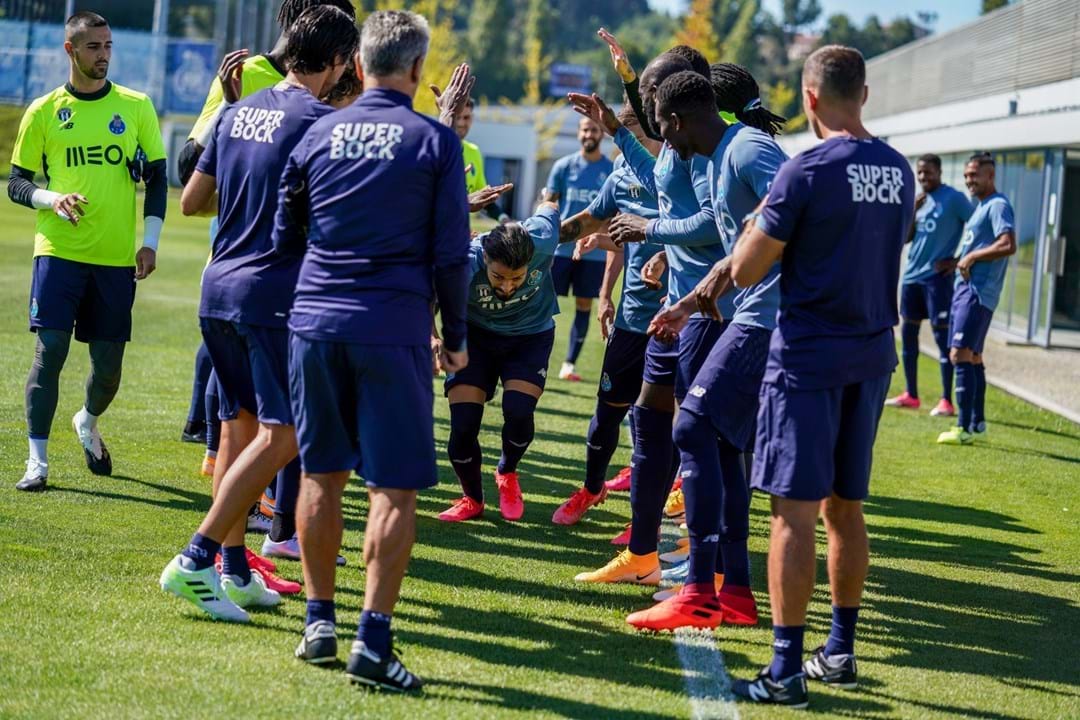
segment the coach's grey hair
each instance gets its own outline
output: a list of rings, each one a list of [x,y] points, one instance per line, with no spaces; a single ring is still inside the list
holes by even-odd
[[[361,60],[364,73],[377,77],[385,77],[408,71],[417,59],[427,54],[430,38],[430,29],[427,20],[421,15],[407,11],[390,10],[372,13],[363,23],[361,39]]]

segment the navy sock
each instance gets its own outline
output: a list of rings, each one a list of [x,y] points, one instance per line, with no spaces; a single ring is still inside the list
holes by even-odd
[[[954,369],[949,357],[950,350],[949,345],[949,331],[948,326],[934,326],[933,331],[934,338],[939,351],[939,361],[942,384],[942,397],[951,401]]]
[[[615,407],[601,400],[597,402],[595,414],[591,420],[586,441],[586,457],[585,488],[591,493],[596,494],[602,491],[611,458],[618,446],[621,424],[630,409],[629,407]]]
[[[773,645],[774,653],[769,669],[770,677],[774,680],[782,680],[802,672],[802,660],[805,626],[785,626],[773,625],[774,641]]]
[[[308,599],[306,605],[306,619],[305,624],[309,625],[317,621],[325,621],[336,624],[336,609],[334,600],[318,600]]]
[[[684,410],[675,424],[673,433],[674,441],[680,453],[687,522],[690,541],[689,570],[685,585],[699,585],[713,587],[720,532],[722,502],[722,483],[716,431],[708,420]]]
[[[357,635],[357,639],[363,642],[370,650],[381,658],[385,658],[390,653],[391,634],[390,636],[391,616],[368,610],[363,610],[360,619]]]
[[[224,547],[222,551],[222,575],[234,575],[241,580],[240,585],[247,585],[251,579],[251,574],[245,552],[245,546],[241,546]]]
[[[483,490],[481,477],[482,453],[478,439],[484,408],[480,403],[456,403],[450,405],[450,431],[447,449],[450,461],[462,487],[464,494],[479,502],[483,503]]]
[[[569,363],[575,364],[581,352],[587,335],[591,317],[591,310],[576,310],[574,320],[571,328],[566,360]]]
[[[849,655],[854,654],[854,640],[859,607],[847,608],[832,606],[832,626],[824,649],[825,655]]]
[[[672,485],[672,467],[675,462],[672,435],[673,413],[660,411],[636,405],[633,409],[637,433],[631,477],[631,502],[632,520],[629,550],[636,555],[648,554],[656,551],[658,534],[664,505]]]
[[[518,391],[504,391],[502,401],[504,422],[502,430],[502,454],[497,468],[500,474],[516,472],[519,463],[534,438],[535,424],[534,420],[537,398]]]
[[[717,445],[723,487],[722,498],[720,557],[725,586],[749,587],[750,583],[748,547],[750,492],[745,469],[744,454],[721,438]]]
[[[196,532],[188,545],[180,554],[191,561],[192,570],[203,570],[212,566],[215,561],[215,557],[221,550],[221,543],[215,541]]]
[[[295,520],[295,509],[299,492],[301,468],[298,456],[278,472],[276,479],[274,492],[275,502],[273,522],[270,533],[271,540],[275,542],[282,542],[291,538],[296,533]]]
[[[974,398],[973,404],[972,425],[970,429],[974,430],[976,427],[985,422],[985,405],[986,389],[985,366],[981,364],[973,364],[973,370],[976,382]]]
[[[219,413],[220,408],[218,382],[215,370],[211,372],[207,385],[205,397],[207,450],[216,454],[219,448],[221,431],[221,423]]]
[[[201,343],[195,359],[194,376],[191,400],[189,406],[188,423],[207,423],[205,400],[206,390],[213,368],[209,353],[204,343]]]
[[[271,528],[268,534],[272,542],[284,542],[290,539],[296,534],[295,515],[293,512],[285,513],[275,509],[272,520]]]
[[[917,379],[917,374],[919,354],[919,324],[905,321],[902,325],[901,337],[902,341],[902,357],[907,393],[914,398],[918,398]]]
[[[633,450],[636,443],[636,424],[634,419],[634,415],[632,411],[632,406],[626,410],[628,410],[627,416],[626,414],[629,429],[631,450]]]
[[[956,363],[956,386],[955,390],[958,408],[958,426],[966,430],[970,427],[973,413],[977,380],[975,376],[973,365],[969,362]]]

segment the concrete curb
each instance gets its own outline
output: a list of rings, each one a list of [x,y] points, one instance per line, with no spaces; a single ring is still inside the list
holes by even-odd
[[[1032,392],[1014,383],[994,376],[993,372],[987,372],[987,382],[1007,393],[1047,411],[1057,414],[1074,423],[1080,425],[1080,414],[1062,406],[1054,401]],[[936,360],[939,356],[938,348],[931,344],[920,342],[920,352]]]

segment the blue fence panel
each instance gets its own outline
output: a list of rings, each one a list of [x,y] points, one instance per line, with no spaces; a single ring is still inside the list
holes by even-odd
[[[182,40],[171,40],[168,45],[164,112],[184,114],[198,114],[201,110],[209,87],[216,73],[217,65],[217,51],[214,43]]]
[[[0,21],[0,102],[23,103],[25,94],[26,52],[29,40],[30,23],[17,21]]]

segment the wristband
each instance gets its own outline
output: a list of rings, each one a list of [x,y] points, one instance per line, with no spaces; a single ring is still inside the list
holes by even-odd
[[[54,202],[63,196],[59,193],[45,189],[39,188],[34,190],[31,196],[31,202],[33,207],[38,210],[52,210]]]
[[[163,226],[163,219],[155,216],[149,216],[144,218],[144,235],[142,247],[151,249],[157,251]]]

